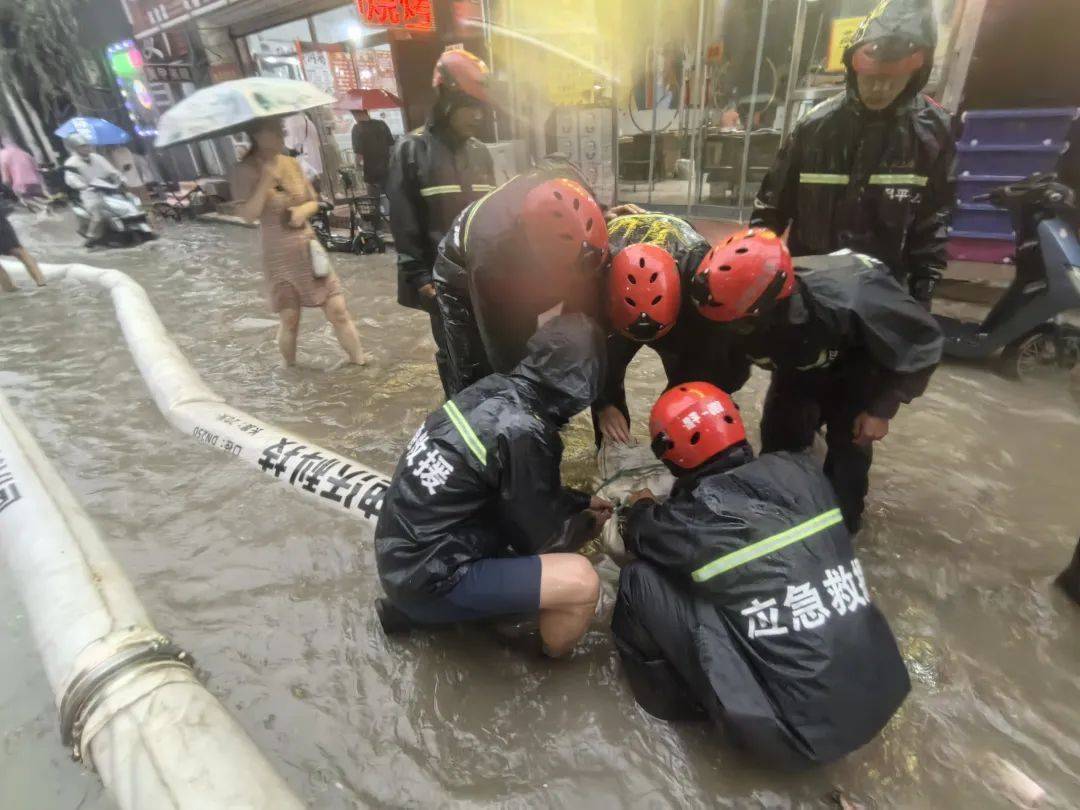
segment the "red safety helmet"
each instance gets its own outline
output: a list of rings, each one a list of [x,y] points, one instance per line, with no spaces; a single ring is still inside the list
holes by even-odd
[[[435,64],[432,83],[433,88],[444,87],[447,91],[460,93],[470,97],[483,104],[490,104],[489,85],[490,70],[480,58],[468,51],[462,50],[451,50],[442,53]]]
[[[608,282],[608,314],[613,328],[625,337],[642,342],[652,341],[668,333],[674,325],[679,313],[681,301],[681,280],[675,260],[670,253],[657,245],[641,243],[626,246],[613,257]]]
[[[913,74],[924,66],[926,61],[926,50],[912,42],[894,37],[870,41],[856,47],[851,56],[851,66],[856,73],[870,76],[897,77]]]
[[[608,259],[608,235],[602,211],[593,197],[579,183],[566,179],[553,179],[541,183],[527,193],[522,207],[521,220],[527,240],[535,258],[545,263],[553,275],[574,270],[590,274],[598,273]]]
[[[790,296],[795,288],[795,276],[789,251],[781,239],[774,233],[766,229],[748,229],[729,237],[706,255],[696,270],[691,283],[690,295],[704,317],[720,322],[730,322],[767,312],[779,301]]]
[[[698,467],[719,453],[746,440],[745,429],[737,408],[729,395],[714,385],[704,382],[692,382],[678,385],[664,393],[653,406],[650,418],[651,449],[660,460],[688,470]]]

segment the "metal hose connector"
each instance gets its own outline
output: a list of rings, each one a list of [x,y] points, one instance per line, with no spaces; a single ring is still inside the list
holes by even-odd
[[[193,669],[194,661],[191,655],[176,645],[165,635],[156,635],[151,638],[136,640],[117,649],[112,655],[83,671],[72,680],[61,700],[59,715],[62,743],[70,749],[72,758],[79,763],[83,760],[82,735],[86,720],[97,707],[107,688],[119,678],[130,674],[137,670],[157,669],[166,666]]]

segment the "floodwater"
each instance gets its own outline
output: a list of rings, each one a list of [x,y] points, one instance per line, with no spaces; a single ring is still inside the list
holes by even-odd
[[[897,634],[912,676],[913,693],[880,738],[839,764],[800,776],[778,775],[749,764],[704,727],[674,727],[652,719],[635,706],[606,631],[597,627],[571,659],[551,664],[475,628],[387,640],[372,609],[379,591],[369,531],[347,516],[321,509],[261,475],[174,432],[155,409],[127,352],[106,295],[71,282],[0,297],[0,385],[100,529],[161,629],[194,653],[205,680],[304,800],[313,807],[818,808],[835,788],[870,808],[1010,808],[994,781],[989,753],[1011,762],[1047,790],[1046,808],[1076,807],[1080,801],[1080,610],[1051,586],[1080,534],[1080,414],[1063,386],[1027,388],[979,368],[942,367],[925,397],[903,411],[878,453],[868,517],[859,545],[871,588]],[[298,370],[281,371],[255,264],[255,233],[235,226],[174,225],[157,244],[84,256],[65,222],[15,218],[15,225],[42,260],[81,260],[125,270],[144,285],[176,341],[208,383],[234,405],[388,472],[417,424],[441,400],[425,318],[395,305],[392,258],[339,257],[339,270],[372,365],[331,371],[340,354],[318,311],[304,313]],[[0,731],[0,808],[109,808],[94,776],[67,761],[58,739],[53,704],[11,584],[0,572]],[[568,430],[567,476],[580,484],[594,476],[588,425],[580,418]],[[658,389],[658,364],[645,357],[631,370],[631,403],[639,424]],[[739,397],[745,414],[757,414],[765,380],[759,375]]]

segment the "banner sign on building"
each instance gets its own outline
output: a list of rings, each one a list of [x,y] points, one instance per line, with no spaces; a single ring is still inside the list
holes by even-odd
[[[400,28],[416,31],[434,31],[434,18],[431,0],[356,0],[361,18],[369,25],[373,27]]]

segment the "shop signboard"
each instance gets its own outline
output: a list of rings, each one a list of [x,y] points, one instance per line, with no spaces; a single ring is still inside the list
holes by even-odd
[[[359,48],[354,50],[354,56],[359,79],[359,86],[364,89],[383,89],[396,95],[399,93],[393,66],[392,56],[389,48]]]
[[[298,48],[301,59],[305,80],[327,93],[341,99],[350,90],[358,89],[357,74],[350,55],[344,43],[328,44],[300,42]]]
[[[357,72],[348,49],[344,43],[329,44],[297,42],[297,50],[300,57],[304,79],[328,94],[342,100],[350,90],[359,89]],[[349,132],[352,125],[351,116],[346,113],[334,112],[334,130],[340,134]]]
[[[421,32],[429,32],[434,30],[434,16],[431,0],[356,0],[361,19],[371,27],[398,28]]]
[[[107,46],[106,56],[132,126],[138,136],[150,137],[156,134],[156,123],[158,115],[153,96],[147,82],[142,53],[133,40],[126,40]]]
[[[193,72],[191,67],[187,65],[161,64],[153,64],[147,63],[142,66],[147,79],[153,82],[194,82]]]
[[[861,17],[834,18],[832,22],[826,71],[833,73],[845,72],[845,67],[843,60],[843,55],[858,28],[865,18]]]

